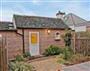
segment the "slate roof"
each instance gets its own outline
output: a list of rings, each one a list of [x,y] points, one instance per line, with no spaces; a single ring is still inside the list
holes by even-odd
[[[14,24],[12,22],[8,22],[0,21],[0,30],[15,30]]]
[[[90,27],[90,21],[85,21],[87,22],[79,23],[78,25],[74,25],[78,27],[79,26],[83,26]]]
[[[69,27],[65,24],[64,23],[61,19],[53,18],[44,17],[32,16],[26,16],[18,15],[14,15],[13,17],[16,24],[16,27],[19,28],[51,28],[55,29],[53,28],[57,29],[55,28],[62,29],[68,28]]]
[[[71,26],[75,26],[75,25],[79,26],[79,24],[83,23],[83,25],[86,25],[82,22],[87,22],[87,21],[72,13],[67,14],[64,18],[64,23],[65,21],[66,25]]]
[[[89,27],[90,27],[90,21],[87,21],[87,22],[86,26]]]

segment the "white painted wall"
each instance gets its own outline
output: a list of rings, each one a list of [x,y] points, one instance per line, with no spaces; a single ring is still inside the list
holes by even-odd
[[[86,30],[86,26],[69,26],[71,29],[76,31],[77,32],[85,32]]]
[[[73,26],[68,26],[73,30],[75,30],[75,27]]]
[[[63,20],[64,15],[57,15],[57,19],[58,18]]]
[[[76,27],[75,25],[75,31],[78,32],[85,32],[86,30],[86,26],[80,26]]]

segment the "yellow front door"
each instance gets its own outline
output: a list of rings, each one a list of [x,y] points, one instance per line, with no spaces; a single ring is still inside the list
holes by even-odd
[[[29,48],[31,56],[39,55],[39,32],[29,32]]]

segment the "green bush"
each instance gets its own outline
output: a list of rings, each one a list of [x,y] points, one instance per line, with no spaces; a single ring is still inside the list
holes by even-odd
[[[69,47],[65,47],[63,50],[64,59],[66,60],[70,59],[70,58],[73,54],[73,50]]]
[[[75,63],[79,63],[87,61],[90,61],[90,57],[89,56],[85,56],[82,54],[74,54],[70,59],[71,62],[75,64]]]
[[[66,59],[65,61],[64,56],[65,55],[61,54],[58,56],[59,60],[57,62],[61,64],[62,64],[66,63]]]
[[[74,54],[72,49],[68,47],[67,47],[63,49],[63,53],[59,55],[58,62],[61,63],[68,65],[76,64],[79,63],[87,61],[90,61],[90,56],[86,56],[82,54]]]
[[[73,51],[70,47],[66,47],[62,49],[62,53],[59,55],[58,62],[62,64],[70,64],[72,63],[68,60],[72,57],[73,53]]]
[[[14,61],[16,62],[10,62],[9,67],[9,71],[33,71],[33,67],[28,63],[24,62],[20,61],[22,62]]]
[[[61,64],[71,64],[71,62],[67,60],[64,59],[65,55],[64,57],[64,54],[60,54],[58,58],[57,62]]]
[[[59,60],[57,62],[61,64],[67,63],[66,62],[66,60],[62,58],[59,58]]]
[[[25,52],[27,53],[23,54],[23,57],[27,58],[25,57],[31,57],[31,56],[30,52]]]
[[[15,59],[15,61],[24,61],[24,57],[21,55],[17,55]]]
[[[61,53],[61,49],[59,47],[51,45],[52,46],[50,46],[46,49],[44,54],[47,56],[53,55],[57,55]]]

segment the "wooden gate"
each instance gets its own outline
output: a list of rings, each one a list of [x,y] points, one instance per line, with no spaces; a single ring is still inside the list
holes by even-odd
[[[8,62],[7,53],[7,49],[5,45],[6,45],[5,42],[5,40],[4,39],[0,39],[0,71],[8,71]]]

